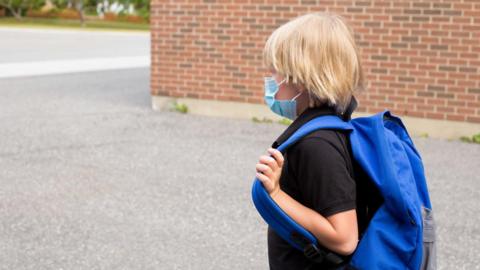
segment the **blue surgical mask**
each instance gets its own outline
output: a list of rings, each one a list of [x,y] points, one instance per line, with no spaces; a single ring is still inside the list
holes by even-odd
[[[277,84],[277,83],[273,77],[264,77],[264,83],[265,81],[264,87],[265,93],[264,98],[265,102],[270,108],[273,112],[279,115],[287,118],[293,120],[296,118],[296,98],[303,92],[301,92],[290,100],[275,100],[275,96],[279,89],[279,87],[285,80],[285,79],[281,82]]]

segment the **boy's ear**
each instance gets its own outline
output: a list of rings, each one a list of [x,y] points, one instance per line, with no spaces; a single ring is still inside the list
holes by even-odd
[[[299,83],[298,85],[298,89],[301,93],[302,92],[306,91],[306,87],[301,83]]]

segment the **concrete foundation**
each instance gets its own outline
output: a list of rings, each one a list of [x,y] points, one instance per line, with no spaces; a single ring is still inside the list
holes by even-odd
[[[254,117],[261,120],[266,119],[277,121],[282,119],[271,111],[266,105],[237,102],[210,100],[206,100],[187,98],[176,98],[161,96],[152,96],[152,108],[159,111],[166,110],[172,110],[174,107],[173,103],[185,104],[188,108],[188,113],[200,115],[231,118],[244,119],[253,119]],[[462,136],[466,136],[470,137],[475,134],[480,133],[480,124],[442,120],[420,118],[404,116],[400,116],[408,131],[411,136],[426,136],[434,138],[439,138],[453,140],[458,139]],[[371,113],[353,112],[352,118],[371,115]]]

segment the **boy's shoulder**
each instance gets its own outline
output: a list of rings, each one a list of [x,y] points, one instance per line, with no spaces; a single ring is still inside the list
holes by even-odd
[[[335,141],[336,140],[341,136],[345,137],[347,131],[336,129],[320,129],[306,135],[303,139],[314,138],[319,138],[331,141]]]
[[[323,160],[326,158],[332,158],[339,161],[341,160],[346,163],[350,170],[353,170],[352,163],[352,154],[348,135],[346,131],[333,129],[320,129],[322,130],[317,130],[309,134],[302,138],[287,150],[287,157],[292,160],[302,159]],[[317,165],[321,167],[321,164]]]
[[[348,140],[348,135],[345,130],[329,129],[321,129],[313,132],[307,135],[302,138],[294,145],[292,145],[292,150],[293,148],[300,149],[305,149],[316,148],[316,146],[321,145],[327,143],[339,149],[342,149],[347,146]]]

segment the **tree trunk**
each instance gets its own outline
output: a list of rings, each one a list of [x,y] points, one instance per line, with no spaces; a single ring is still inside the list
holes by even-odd
[[[18,7],[17,11],[14,13],[12,13],[17,20],[22,20],[22,11],[21,7]]]
[[[21,14],[21,9],[20,12],[17,12],[13,7],[9,6],[4,6],[5,8],[9,10],[12,15],[13,15],[16,20],[20,20],[22,19]]]
[[[86,26],[85,25],[85,19],[83,9],[83,4],[81,0],[77,0],[75,3],[75,7],[79,15],[80,22],[82,27]]]
[[[21,20],[22,18],[22,9],[25,8],[25,0],[23,0],[17,5],[15,5],[11,2],[13,1],[8,1],[8,3],[2,2],[4,1],[0,2],[0,7],[4,7],[3,8],[8,10],[14,17],[17,20]]]

